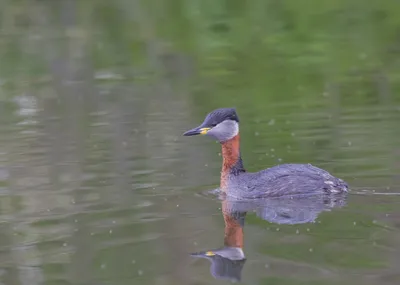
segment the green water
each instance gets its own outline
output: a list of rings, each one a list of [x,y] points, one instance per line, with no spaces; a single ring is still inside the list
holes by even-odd
[[[191,257],[189,253],[222,247],[224,240],[224,223],[220,202],[206,192],[218,187],[221,163],[220,146],[208,137],[182,137],[183,132],[199,124],[213,108],[236,106],[240,118],[241,148],[246,170],[254,171],[287,162],[312,163],[347,181],[352,190],[342,207],[319,213],[315,223],[284,225],[265,220],[250,211],[245,217],[244,250],[246,260],[241,271],[241,284],[353,284],[399,285],[400,191],[400,40],[400,1],[299,1],[145,0],[83,0],[31,1],[1,0],[0,9],[0,283],[9,285],[62,284],[226,284],[230,282],[210,275],[210,261]]]

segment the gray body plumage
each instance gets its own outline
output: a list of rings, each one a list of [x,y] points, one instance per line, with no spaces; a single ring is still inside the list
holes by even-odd
[[[277,197],[286,195],[309,194],[340,193],[339,192],[348,192],[348,185],[342,180],[333,176],[329,172],[309,164],[282,164],[253,173],[247,172],[235,172],[234,170],[226,177],[226,186],[229,190],[227,194],[232,197],[243,199],[248,199],[272,197]]]

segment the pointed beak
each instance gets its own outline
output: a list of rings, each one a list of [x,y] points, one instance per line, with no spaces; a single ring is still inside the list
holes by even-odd
[[[183,135],[186,136],[203,135],[204,135],[212,128],[207,128],[197,127],[195,128],[194,128],[185,132]]]

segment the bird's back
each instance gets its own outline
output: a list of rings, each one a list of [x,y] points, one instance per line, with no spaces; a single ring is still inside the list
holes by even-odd
[[[282,164],[254,173],[243,173],[230,179],[229,192],[234,196],[248,198],[274,197],[287,195],[306,194],[331,193],[347,192],[348,188],[347,184],[342,180],[333,176],[328,172],[310,164]]]

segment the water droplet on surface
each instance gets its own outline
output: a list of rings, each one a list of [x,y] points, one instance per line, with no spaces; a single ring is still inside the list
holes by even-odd
[[[106,264],[101,264],[101,269],[105,269],[106,268]]]
[[[137,262],[134,260],[132,260],[131,263],[134,264]]]
[[[352,144],[351,140],[350,142],[349,140],[348,145],[351,146]]]
[[[297,234],[299,234],[299,230],[297,228],[296,233]]]
[[[179,204],[177,204],[176,207],[179,207]]]
[[[355,220],[353,223],[354,227],[356,224]]]
[[[279,231],[281,229],[277,228],[276,227],[276,231]]]
[[[142,270],[138,270],[138,275],[141,276],[143,275],[143,271]]]
[[[112,230],[109,230],[109,233],[112,234]]]
[[[313,248],[311,248],[310,247],[309,252],[313,252]]]
[[[66,247],[67,245],[67,243],[63,243],[63,246]]]
[[[270,124],[270,126],[275,124],[275,119],[271,119],[268,123],[269,126]]]

